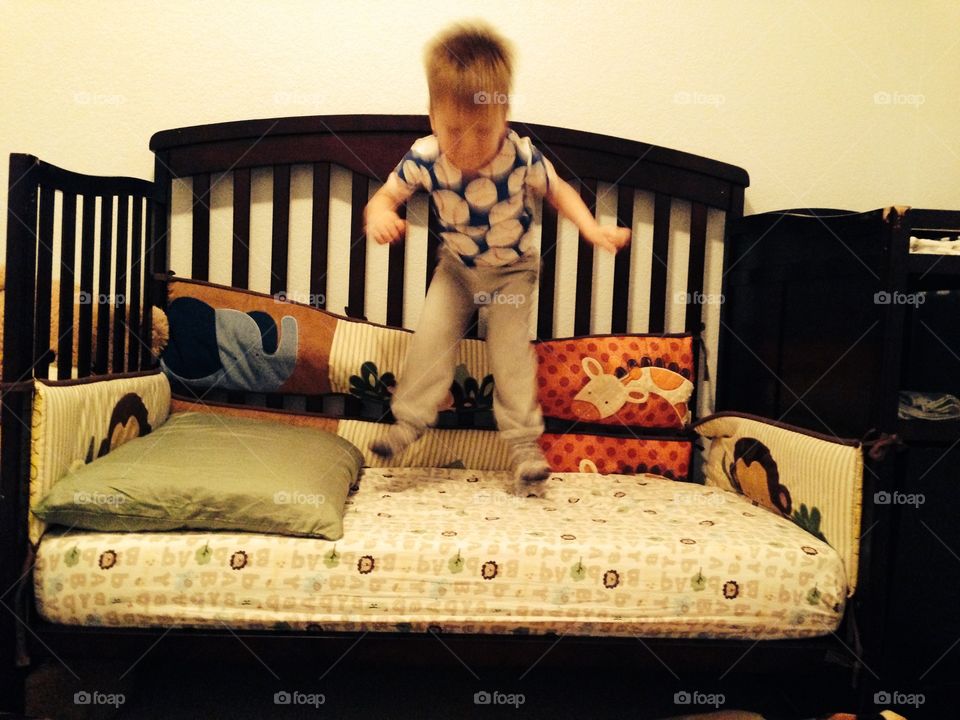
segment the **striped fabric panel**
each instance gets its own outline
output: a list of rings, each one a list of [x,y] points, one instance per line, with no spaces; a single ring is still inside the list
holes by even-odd
[[[788,489],[791,499],[791,517],[798,525],[805,526],[798,516],[806,506],[807,517],[816,507],[820,515],[820,531],[831,546],[837,550],[844,562],[848,577],[848,597],[853,595],[857,582],[862,502],[863,458],[861,446],[839,443],[748,418],[727,416],[706,419],[694,429],[703,436],[712,439],[705,468],[705,483],[733,490],[726,469],[733,460],[735,443],[742,438],[755,439],[765,446],[776,464],[780,484]],[[768,499],[747,495],[763,504]]]
[[[389,372],[400,378],[408,346],[413,334],[407,331],[384,327],[364,322],[339,319],[330,350],[329,368],[331,392],[351,393],[350,376],[360,374],[361,365],[365,362],[374,362],[380,377]],[[465,365],[470,375],[481,381],[489,372],[484,341],[476,339],[463,339],[459,345],[457,364]]]
[[[442,467],[459,461],[466,468],[481,470],[509,470],[508,448],[497,432],[471,429],[430,429],[398,458],[386,460],[371,453],[368,448],[371,441],[384,435],[392,425],[388,424],[350,420],[340,420],[337,431],[338,435],[350,441],[363,453],[365,465],[369,467]]]
[[[155,429],[167,419],[171,398],[169,382],[162,373],[152,372],[146,375],[94,382],[82,382],[50,386],[36,382],[32,414],[30,504],[32,509],[59,479],[77,464],[83,464],[91,450],[94,457],[98,456],[101,444],[106,439],[116,446],[118,437],[113,434],[118,421],[123,422],[130,418],[114,418],[114,411],[121,398],[130,393],[138,395],[147,411],[147,422]],[[30,512],[29,521],[29,539],[37,544],[46,526]]]

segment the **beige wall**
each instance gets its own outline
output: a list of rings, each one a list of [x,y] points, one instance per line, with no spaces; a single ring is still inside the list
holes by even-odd
[[[3,104],[0,120],[0,187],[7,188],[8,152],[29,152],[62,167],[86,173],[153,177],[148,138],[157,130],[214,122],[307,114],[424,113],[427,99],[420,58],[423,43],[448,21],[477,15],[494,23],[519,46],[513,116],[518,119],[621,136],[711,157],[746,168],[753,182],[746,195],[747,213],[806,206],[863,210],[893,204],[960,209],[960,2],[747,1],[731,2],[526,2],[515,0],[334,3],[303,0],[285,3],[166,0],[157,3],[39,2],[24,0],[0,4]],[[251,288],[268,289],[269,214],[256,203],[253,209]],[[189,188],[182,185],[174,199],[172,266],[183,275],[189,267],[189,200]],[[719,290],[722,220],[710,216],[709,289]],[[572,331],[573,291],[560,284],[556,321],[557,334]],[[670,288],[685,288],[683,240],[671,246]],[[630,308],[630,330],[646,329],[642,276]],[[327,307],[340,309],[346,301],[344,273],[331,273]],[[213,229],[229,207],[229,181],[215,187]],[[371,320],[384,320],[383,288],[373,283],[368,304]],[[609,318],[609,280],[596,285],[595,316]],[[291,291],[306,288],[305,263],[291,263]],[[718,309],[707,307],[707,345],[715,343]],[[682,307],[671,299],[667,329],[682,328]],[[423,294],[410,292],[403,302],[412,319],[418,314]],[[640,219],[634,230],[637,244],[649,243],[650,224]],[[344,258],[346,232],[333,235],[332,256]],[[346,227],[349,215],[335,202],[330,215]],[[0,212],[0,251],[5,247],[7,215]],[[409,236],[407,245],[425,244],[425,228]],[[369,256],[375,270],[386,261],[381,248]],[[560,271],[575,260],[561,247]],[[576,241],[572,226],[561,230],[567,245]],[[686,226],[681,205],[671,227]],[[609,277],[611,258],[597,260]],[[215,234],[228,246],[229,227]],[[637,219],[651,214],[638,205]],[[294,183],[308,180],[295,170]]]
[[[496,23],[520,47],[514,118],[611,134],[697,153],[739,165],[749,170],[748,212],[807,205],[867,209],[891,203],[944,207],[960,207],[960,3],[931,0],[912,2],[791,1],[689,2],[520,2],[516,0],[383,2],[194,2],[171,0],[153,3],[46,2],[23,0],[0,5],[0,45],[3,49],[0,183],[6,188],[8,152],[25,151],[62,166],[84,172],[152,177],[149,134],[161,129],[236,119],[324,113],[419,113],[426,102],[420,59],[422,43],[448,20],[477,15]],[[6,213],[0,215],[0,237],[5,238]]]

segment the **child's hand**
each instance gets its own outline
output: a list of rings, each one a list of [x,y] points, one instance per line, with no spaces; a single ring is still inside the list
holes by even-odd
[[[611,226],[598,226],[596,230],[585,238],[594,245],[605,249],[614,254],[629,242],[631,235],[630,229],[621,227]]]
[[[392,243],[401,240],[405,236],[406,223],[394,210],[382,209],[371,213],[368,208],[366,216],[365,230],[367,237],[374,239],[379,244]]]

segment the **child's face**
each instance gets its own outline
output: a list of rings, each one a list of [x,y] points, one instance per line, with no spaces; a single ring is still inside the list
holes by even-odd
[[[439,103],[434,106],[430,114],[432,130],[437,137],[440,149],[456,167],[465,172],[475,171],[490,162],[496,155],[507,132],[506,121],[506,106],[477,105],[476,107],[464,107],[448,101]]]

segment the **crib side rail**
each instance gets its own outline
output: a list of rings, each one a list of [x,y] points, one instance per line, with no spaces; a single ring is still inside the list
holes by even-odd
[[[150,366],[154,361],[150,352],[152,294],[150,288],[152,213],[164,210],[156,206],[153,183],[135,178],[90,176],[67,171],[27,154],[13,153],[10,158],[7,212],[7,246],[3,294],[2,379],[2,417],[0,421],[0,604],[0,649],[3,678],[16,662],[17,588],[29,571],[26,539],[30,433],[33,378],[50,378],[54,362],[56,379],[125,372]]]
[[[92,176],[71,172],[24,154],[11,154],[6,271],[6,309],[4,323],[3,382],[17,382],[48,376],[55,362],[57,379],[137,370],[151,365],[149,349],[150,317],[149,277],[152,242],[152,217],[156,209],[153,182],[133,178]]]

